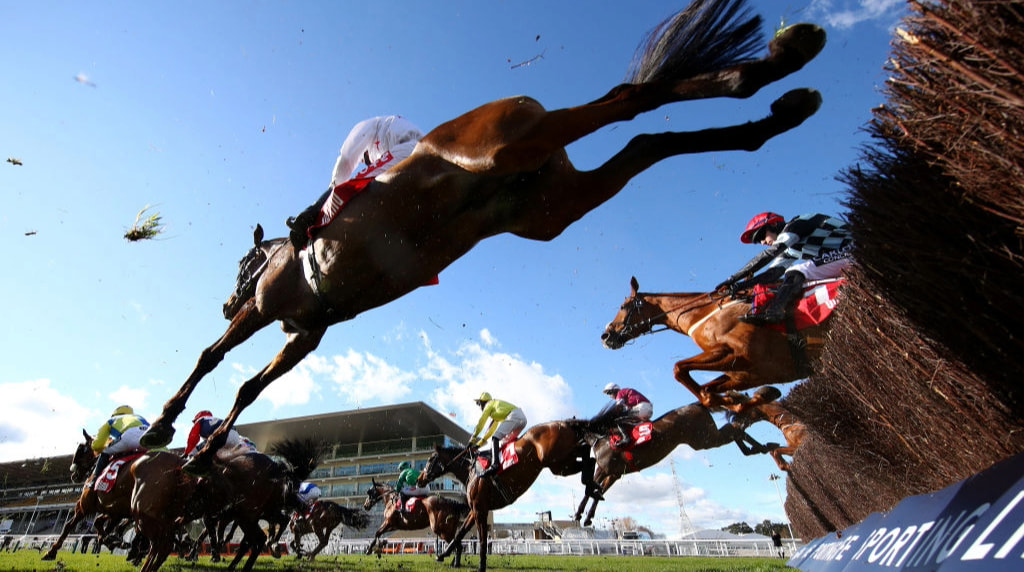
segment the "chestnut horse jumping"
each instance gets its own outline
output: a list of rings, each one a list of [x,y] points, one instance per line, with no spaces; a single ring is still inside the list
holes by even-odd
[[[711,449],[735,442],[745,456],[768,452],[765,447],[746,434],[742,426],[731,424],[718,428],[710,410],[698,403],[693,403],[668,412],[652,422],[652,441],[624,450],[611,447],[608,437],[601,437],[594,442],[593,447],[597,466],[594,477],[602,493],[606,492],[622,475],[642,470],[660,462],[680,445],[686,444],[696,450]],[[579,522],[588,501],[592,503],[583,524],[587,526],[591,525],[599,500],[585,493],[573,519]],[[598,416],[612,414],[614,410],[607,410]]]
[[[486,570],[488,525],[489,513],[510,505],[530,488],[545,467],[557,476],[571,476],[593,466],[590,461],[590,441],[607,431],[612,421],[610,417],[605,416],[590,420],[577,419],[549,422],[533,426],[516,441],[514,448],[517,461],[490,477],[479,477],[475,471],[470,472],[466,488],[470,512],[455,538],[436,558],[440,562],[458,548],[463,539],[475,523],[480,543],[480,553],[479,572]],[[456,466],[449,461],[447,470],[451,471]],[[433,475],[428,466],[424,472]],[[422,473],[420,483],[424,482]]]
[[[532,98],[517,96],[488,103],[430,131],[410,155],[349,200],[337,217],[318,233],[308,249],[320,271],[316,288],[305,280],[300,252],[279,244],[253,279],[255,286],[237,291],[225,305],[225,317],[231,321],[223,336],[202,352],[193,371],[141,440],[148,447],[168,444],[173,439],[173,425],[199,381],[222,361],[226,353],[275,320],[283,322],[287,343],[268,365],[240,387],[231,411],[200,453],[185,467],[194,474],[207,474],[212,466],[212,453],[224,443],[228,431],[267,385],[291,369],[316,348],[328,327],[399,298],[425,284],[487,237],[508,233],[531,240],[550,241],[583,216],[613,197],[633,178],[661,160],[677,155],[730,150],[756,150],[770,139],[798,126],[820,108],[821,94],[811,89],[794,89],[775,101],[767,117],[737,125],[693,131],[638,135],[602,165],[588,172],[575,169],[564,147],[611,123],[626,121],[670,103],[722,97],[743,98],[800,69],[823,49],[826,34],[818,25],[797,24],[780,31],[768,44],[768,56],[753,59],[761,44],[761,17],[750,15],[745,0],[694,0],[691,5],[665,21],[640,45],[629,80],[589,104],[548,111]]]
[[[366,550],[366,554],[371,554],[379,542],[381,535],[394,530],[417,530],[427,528],[444,541],[450,543],[454,540],[461,524],[469,511],[469,506],[464,503],[436,495],[422,497],[416,502],[413,511],[403,512],[397,505],[399,495],[392,485],[372,482],[372,486],[367,491],[367,497],[363,509],[368,511],[379,502],[384,502],[384,519]],[[452,567],[459,567],[461,563],[462,548],[460,542],[457,547]]]
[[[618,349],[637,336],[668,329],[690,336],[703,353],[675,363],[674,378],[693,393],[705,407],[715,409],[723,406],[722,393],[794,381],[802,377],[797,370],[785,333],[744,323],[738,319],[750,310],[750,303],[737,299],[717,297],[710,293],[641,293],[635,276],[630,281],[631,292],[601,336],[604,346],[610,349]],[[828,326],[827,320],[823,325],[805,329],[807,359],[812,362],[820,355],[823,335]],[[691,377],[690,371],[723,371],[720,376],[702,386]],[[762,400],[756,397],[738,409],[756,406]],[[664,327],[655,331],[654,326]]]

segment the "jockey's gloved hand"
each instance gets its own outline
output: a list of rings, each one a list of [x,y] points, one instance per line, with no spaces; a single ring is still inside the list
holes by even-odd
[[[731,291],[737,280],[731,277],[717,285],[714,289],[715,292],[721,292],[727,289]]]

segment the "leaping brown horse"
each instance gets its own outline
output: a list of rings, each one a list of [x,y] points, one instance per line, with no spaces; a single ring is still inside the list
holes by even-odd
[[[768,328],[749,325],[738,319],[751,309],[748,301],[727,297],[723,298],[710,293],[640,293],[637,280],[634,276],[630,282],[631,292],[601,336],[604,346],[610,349],[620,349],[629,341],[645,334],[670,330],[689,336],[702,350],[700,354],[677,362],[674,367],[674,378],[693,393],[706,408],[719,408],[727,403],[721,398],[723,393],[794,381],[802,377],[792,356],[790,344],[785,334]],[[820,356],[823,335],[829,325],[827,321],[823,325],[805,329],[806,351],[807,360],[812,363]],[[703,385],[698,384],[691,376],[691,371],[717,371],[724,374]],[[757,405],[762,400],[755,398],[737,410]]]
[[[569,476],[594,468],[590,456],[590,442],[597,436],[605,433],[614,421],[608,416],[600,416],[590,420],[574,419],[544,423],[531,427],[513,444],[517,461],[501,469],[495,476],[481,477],[471,470],[466,488],[470,512],[455,538],[436,558],[440,562],[456,549],[475,524],[480,543],[479,572],[486,571],[488,522],[490,512],[510,505],[529,489],[545,468],[559,476]],[[458,463],[448,459],[440,472],[460,470]],[[419,482],[425,484],[425,475],[441,474],[431,467],[429,461]],[[431,458],[439,460],[444,449],[436,449]]]
[[[267,385],[291,369],[317,347],[328,326],[388,303],[424,285],[485,238],[506,233],[533,240],[550,241],[583,216],[613,197],[634,177],[660,161],[677,155],[728,150],[755,151],[771,138],[798,126],[820,108],[821,94],[811,89],[792,90],[774,102],[767,117],[735,125],[694,131],[639,134],[603,164],[588,172],[575,169],[564,147],[609,124],[626,121],[670,103],[721,97],[747,98],[769,84],[799,70],[822,50],[826,36],[820,27],[801,23],[782,30],[768,43],[768,55],[754,59],[762,44],[762,18],[750,14],[745,0],[694,0],[690,6],[660,24],[639,48],[628,80],[591,103],[547,112],[534,98],[519,96],[491,102],[435,128],[421,140],[411,155],[353,197],[330,224],[321,230],[309,248],[321,272],[316,289],[306,281],[299,253],[281,244],[271,250],[258,243],[257,250],[269,252],[258,273],[225,304],[225,317],[231,321],[224,335],[201,353],[195,368],[142,439],[146,446],[166,445],[173,439],[173,425],[199,381],[222,361],[226,353],[274,321],[282,321],[288,342],[270,363],[240,387],[230,413],[186,469],[195,474],[206,474],[212,465],[212,452],[224,443],[228,431]]]
[[[657,464],[680,445],[688,445],[696,450],[715,448],[735,442],[745,456],[769,452],[765,447],[746,434],[743,427],[737,424],[727,424],[719,429],[710,410],[698,403],[693,403],[667,412],[652,422],[652,438],[649,442],[624,450],[611,447],[609,437],[601,437],[594,442],[593,447],[597,465],[594,478],[602,493],[606,491],[625,474],[639,471]],[[573,519],[579,522],[588,501],[592,501],[583,526],[591,526],[599,500],[586,491]],[[607,410],[599,416],[613,414],[615,410]]]

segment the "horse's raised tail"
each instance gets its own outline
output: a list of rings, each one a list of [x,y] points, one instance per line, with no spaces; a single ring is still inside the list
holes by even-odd
[[[693,0],[688,7],[665,20],[646,35],[635,53],[626,79],[627,83],[647,83],[673,78],[687,78],[724,68],[753,58],[757,50],[764,45],[761,32],[762,20],[760,16],[751,14],[745,0]]]
[[[270,450],[272,454],[282,457],[290,466],[288,471],[293,482],[297,484],[307,479],[321,462],[324,449],[319,442],[312,439],[287,439],[273,445]]]
[[[357,530],[364,530],[370,523],[369,515],[366,511],[359,509],[352,509],[339,505],[340,513],[342,517],[342,522],[346,525]]]

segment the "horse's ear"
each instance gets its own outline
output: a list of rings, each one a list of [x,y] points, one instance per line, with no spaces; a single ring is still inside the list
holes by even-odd
[[[262,243],[264,236],[264,231],[261,225],[258,223],[254,231],[254,243],[257,247]]]
[[[83,435],[86,440],[87,441],[91,441],[93,440],[92,436],[89,435],[87,431],[83,428],[83,432],[82,430]]]
[[[630,285],[632,290],[632,292],[634,295],[639,291],[639,287],[637,279],[635,277],[631,277]]]

